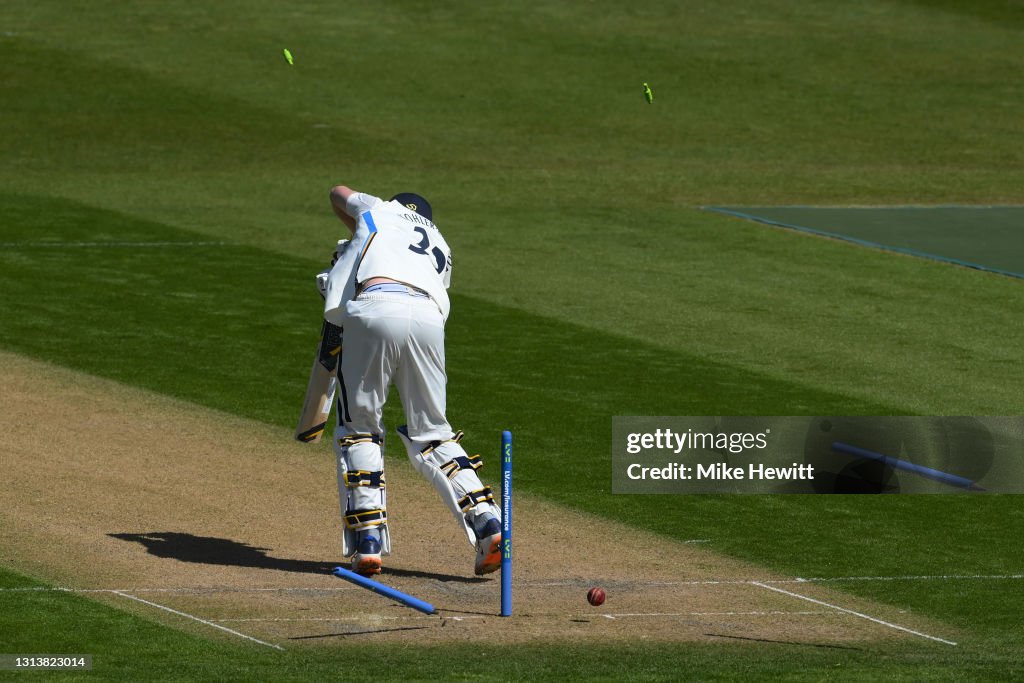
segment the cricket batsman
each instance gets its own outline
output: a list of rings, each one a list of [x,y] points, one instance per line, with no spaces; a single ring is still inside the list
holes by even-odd
[[[392,381],[397,387],[407,424],[397,429],[415,469],[434,486],[476,549],[475,574],[484,575],[500,568],[501,516],[491,488],[482,484],[476,471],[482,465],[479,455],[469,456],[460,444],[462,432],[453,431],[446,417],[446,385],[444,329],[450,306],[447,294],[452,270],[451,251],[432,219],[432,208],[425,198],[411,193],[399,193],[387,201],[340,185],[330,191],[331,208],[351,232],[351,240],[341,245],[327,280],[325,296],[325,320],[344,328],[344,345],[338,370],[338,419],[334,437],[345,557],[352,557],[352,570],[365,576],[380,573],[382,556],[390,555],[383,449],[385,430],[381,415]]]

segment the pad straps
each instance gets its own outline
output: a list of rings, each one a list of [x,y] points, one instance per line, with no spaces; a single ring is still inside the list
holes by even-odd
[[[383,436],[375,434],[363,433],[348,434],[338,438],[337,442],[340,447],[345,448],[360,443],[373,443],[379,445],[383,443]]]
[[[453,442],[458,443],[462,439],[464,435],[463,431],[460,430],[455,432],[450,439],[432,441],[419,452],[424,457],[428,455],[435,449],[447,442]]]
[[[345,473],[345,487],[350,488],[365,487],[381,489],[385,488],[385,476],[383,471],[350,470]]]
[[[463,513],[467,513],[476,506],[482,503],[489,502],[493,503],[494,499],[493,491],[490,486],[484,486],[483,488],[473,491],[467,493],[463,498],[459,499],[458,504]]]
[[[353,511],[347,512],[344,517],[344,521],[347,528],[357,531],[367,529],[378,526],[387,522],[387,514],[385,510],[380,509],[375,510]]]
[[[457,456],[440,467],[441,470],[449,480],[454,479],[461,470],[476,470],[483,466],[480,454],[470,456]]]

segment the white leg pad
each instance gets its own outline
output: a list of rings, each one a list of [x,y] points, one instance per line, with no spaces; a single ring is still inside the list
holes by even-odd
[[[470,521],[482,514],[489,512],[500,520],[500,510],[494,502],[490,488],[483,485],[475,471],[480,465],[478,456],[470,457],[457,441],[461,434],[453,435],[453,440],[438,442],[421,442],[410,440],[404,426],[397,429],[406,448],[408,457],[416,470],[433,485],[459,525],[463,527],[470,543],[475,545],[477,539]]]
[[[359,531],[375,527],[379,531],[381,539],[381,555],[389,555],[391,551],[390,536],[388,528],[383,453],[381,446],[366,435],[350,434],[343,427],[335,431],[334,446],[336,457],[340,507],[343,523],[342,545],[344,557],[350,557],[357,552]]]

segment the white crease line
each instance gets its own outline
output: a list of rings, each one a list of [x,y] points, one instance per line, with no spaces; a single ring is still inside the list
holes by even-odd
[[[608,580],[613,584],[625,584],[630,586],[643,587],[701,586],[720,585],[750,585],[760,581],[767,583],[799,583],[807,580],[799,579],[780,579],[776,580],[768,579],[736,579],[734,580],[702,580],[680,581],[651,581],[647,582]],[[531,587],[577,587],[582,585],[581,581],[561,581],[557,582],[527,582],[515,583],[514,586]]]
[[[263,641],[250,636],[193,615],[158,604],[121,591],[110,591],[115,594],[181,616],[197,621],[204,624],[224,631],[234,635],[257,643],[262,645],[280,650],[285,650],[281,646]]]
[[[875,581],[932,581],[955,580],[1017,580],[1024,579],[1024,574],[1013,574],[1011,575],[927,575],[905,576],[865,576],[793,578],[789,579],[741,579],[634,582],[615,582],[644,587],[720,585],[792,584],[797,583]],[[577,586],[581,585],[581,581],[561,581],[557,582],[521,582],[514,585],[528,587],[546,587]]]
[[[752,580],[745,579],[741,580],[708,580],[649,582],[625,581],[609,579],[615,584],[627,584],[631,586],[644,587],[678,586],[687,585],[739,585],[752,583]],[[516,582],[514,586],[531,587],[577,587],[584,584],[582,581],[558,581],[556,582]]]
[[[766,589],[820,605],[842,612],[847,613],[890,628],[935,641],[954,646],[958,645],[956,642],[933,636],[901,626],[852,610],[806,596],[758,582],[751,582],[755,585]]]
[[[958,643],[916,631],[851,610],[769,585],[769,583],[801,583],[818,581],[865,580],[934,580],[967,579],[1021,579],[1024,575],[940,575],[935,576],[879,577],[849,577],[772,580],[717,580],[636,584],[649,586],[692,585],[752,585],[791,596],[849,614],[898,630],[953,646]],[[161,609],[190,618],[267,646],[283,650],[280,646],[264,642],[203,619],[130,595],[123,590],[105,589],[75,589],[63,587],[24,587],[20,588],[0,588],[0,592],[59,591],[77,593],[112,593],[148,604]],[[660,613],[638,614],[601,614],[612,621],[618,617],[643,616],[722,616],[746,614],[754,615],[761,613],[752,612],[748,613]],[[210,592],[242,592],[238,589],[195,588],[165,588],[143,589],[139,588],[132,591],[176,592],[200,590]],[[250,591],[319,591],[344,589],[292,588],[285,587],[244,589]],[[519,585],[536,586],[576,586],[579,582],[555,582],[551,583],[525,583]],[[778,612],[778,614],[805,614],[800,612]],[[451,618],[459,620],[467,617]]]
[[[614,618],[627,617],[664,617],[687,616],[757,616],[780,615],[805,615],[824,614],[828,612],[822,610],[800,611],[778,610],[772,610],[768,611],[736,611],[714,612],[691,612],[669,613],[618,613],[604,614],[603,616]]]
[[[1024,574],[1015,574],[1011,575],[929,575],[907,576],[865,576],[831,577],[797,578],[790,582],[828,582],[851,581],[902,581],[953,580],[1014,580],[1024,579]],[[775,581],[767,580],[763,583],[783,583],[787,581]]]
[[[0,588],[0,592],[57,592],[80,593],[111,593],[116,591],[112,589],[78,589],[63,587],[35,586],[37,587],[14,587]]]
[[[368,615],[341,617],[329,617],[317,618],[313,617],[295,618],[228,618],[211,620],[217,623],[264,622],[343,622],[362,623],[384,621],[431,620],[447,620],[460,621],[472,619],[484,619],[489,617],[481,616],[446,616],[440,614],[417,616],[418,615],[401,616]]]
[[[122,591],[141,592],[187,593],[191,594],[202,593],[237,593],[260,592],[334,592],[357,591],[361,588],[354,586],[332,586],[319,588],[313,587],[266,587],[262,588],[254,587],[250,588],[228,587],[188,587],[166,588],[151,588],[117,589]]]
[[[1004,575],[931,575],[819,577],[782,579],[752,579],[643,582],[626,582],[638,587],[668,587],[673,586],[782,584],[857,581],[940,581],[963,580],[1024,580],[1024,574]],[[109,589],[78,589],[66,587],[16,587],[0,588],[0,592],[35,592],[56,591],[76,593],[113,593],[117,592],[148,593],[235,593],[258,592],[333,592],[361,590],[357,587],[343,586],[319,587],[278,587],[248,588],[207,586],[203,587],[182,587],[160,588],[144,587]],[[516,587],[579,587],[582,581],[558,581],[554,582],[515,582]],[[466,584],[464,588],[491,588],[489,583],[477,584]]]
[[[235,593],[258,592],[327,592],[360,590],[356,587],[341,586],[320,588],[304,587],[250,588],[220,587],[188,587],[166,588],[147,588],[143,587],[133,588],[105,589],[78,589],[66,587],[22,587],[0,588],[0,592],[44,592],[48,591],[76,593],[117,593],[121,592],[140,593],[154,592],[159,593],[184,593],[188,594],[205,593]]]
[[[827,612],[823,610],[799,611],[777,610],[769,611],[737,611],[715,612],[691,612],[669,613],[609,613],[600,615],[611,620],[630,617],[674,617],[697,616],[776,616],[781,615],[800,616],[826,614]]]
[[[385,616],[381,614],[363,614],[358,616],[289,616],[238,618],[216,618],[210,621],[220,624],[230,624],[274,622],[349,622],[354,623],[383,622],[405,622],[413,620],[421,621],[426,620],[437,621],[438,614],[419,616],[415,615],[403,616]],[[803,616],[829,613],[823,609],[815,609],[799,611],[780,609],[766,611],[695,612],[652,612],[620,613],[614,612],[600,615],[611,620],[632,616],[776,616],[780,615]],[[463,622],[471,620],[482,620],[489,617],[480,615],[458,616],[441,616],[441,621],[448,620],[455,622]],[[585,613],[576,616],[587,616]]]
[[[220,241],[144,241],[140,242],[124,241],[78,241],[66,242],[44,241],[24,241],[22,242],[6,242],[0,243],[0,248],[10,249],[23,248],[36,248],[40,247],[55,248],[84,247],[94,248],[155,247],[196,247],[219,246],[235,246],[231,243]]]

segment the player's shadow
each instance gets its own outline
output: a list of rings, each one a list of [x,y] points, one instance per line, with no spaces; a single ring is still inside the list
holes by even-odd
[[[147,533],[110,533],[110,537],[141,544],[151,555],[187,562],[216,565],[246,567],[301,573],[331,574],[339,562],[324,562],[273,557],[267,554],[269,549],[257,547],[228,539],[201,536],[177,532],[151,532]],[[386,567],[383,572],[388,575],[420,578],[448,582],[476,583],[487,579]]]

